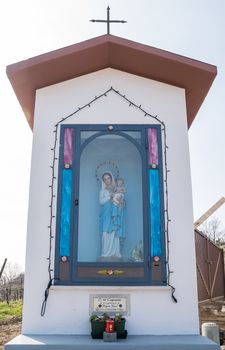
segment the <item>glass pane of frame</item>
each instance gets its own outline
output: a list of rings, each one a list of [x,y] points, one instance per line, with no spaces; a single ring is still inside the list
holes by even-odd
[[[105,134],[97,137],[86,145],[81,155],[80,164],[79,199],[78,256],[78,262],[139,262],[143,261],[143,208],[142,185],[142,161],[140,153],[134,143],[118,134]]]

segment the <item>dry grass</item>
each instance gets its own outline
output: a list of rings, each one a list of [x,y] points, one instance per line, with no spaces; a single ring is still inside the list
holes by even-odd
[[[210,301],[202,303],[199,305],[199,309],[200,325],[201,325],[206,322],[211,322],[216,323],[219,327],[221,338],[221,344],[223,343],[225,345],[225,337],[221,335],[223,331],[225,335],[225,305],[224,300],[219,300],[217,301]],[[225,350],[225,346],[222,346],[221,346],[221,350]]]
[[[16,301],[12,301],[8,304],[5,302],[0,302],[0,322],[3,322],[8,320],[12,318],[22,318],[22,301],[20,300]]]
[[[203,303],[202,302],[199,306],[200,324],[204,323],[205,322],[214,322],[218,324],[220,330],[225,332],[225,304],[223,300],[218,300],[220,301],[210,301]]]
[[[4,302],[0,302],[0,350],[3,350],[3,345],[19,334],[20,334],[21,330],[22,307],[22,302],[20,301],[13,301],[8,304]]]
[[[6,322],[0,324],[0,350],[3,350],[3,345],[12,339],[16,336],[21,333],[21,319],[17,319],[16,318],[9,320]]]

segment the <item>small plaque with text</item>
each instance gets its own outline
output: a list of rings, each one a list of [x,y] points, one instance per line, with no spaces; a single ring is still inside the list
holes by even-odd
[[[129,295],[91,295],[90,298],[90,313],[108,313],[112,314],[119,313],[125,315],[129,314]]]

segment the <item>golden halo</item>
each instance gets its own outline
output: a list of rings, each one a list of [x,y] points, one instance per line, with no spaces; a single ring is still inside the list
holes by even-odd
[[[104,161],[99,164],[96,166],[95,175],[97,181],[101,181],[102,177],[102,175],[106,172],[111,172],[114,178],[115,179],[119,178],[119,169],[115,162],[111,160],[107,160],[109,161]]]

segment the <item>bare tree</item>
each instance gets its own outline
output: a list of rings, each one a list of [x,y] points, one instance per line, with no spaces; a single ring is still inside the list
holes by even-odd
[[[16,263],[11,262],[7,262],[0,280],[0,288],[2,288],[11,287],[12,283],[19,277],[22,271],[21,270],[20,266]]]
[[[23,297],[23,289],[24,273],[21,272],[21,268],[20,267],[17,263],[9,262],[6,264],[0,279],[0,299],[1,301],[5,301],[9,304],[10,301],[15,300],[22,299]]]
[[[218,245],[222,245],[225,244],[225,230],[222,226],[221,224],[221,220],[218,218],[215,217],[210,220],[206,220],[200,227],[200,230],[212,241],[216,244]]]

